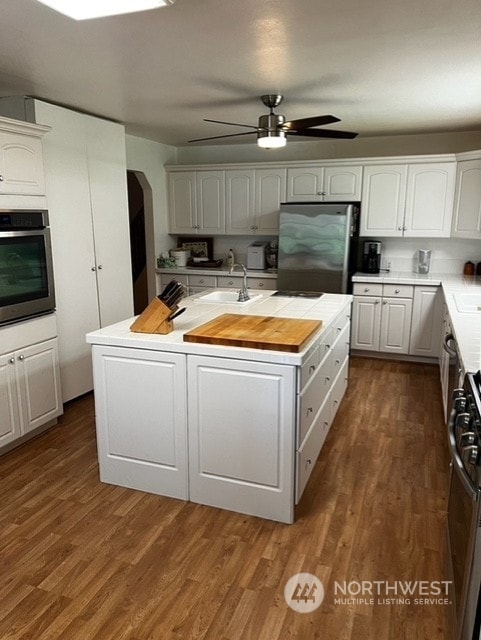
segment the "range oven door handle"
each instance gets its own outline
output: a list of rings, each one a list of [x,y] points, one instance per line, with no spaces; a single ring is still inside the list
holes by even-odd
[[[445,351],[449,354],[449,356],[454,358],[458,357],[456,346],[456,341],[454,336],[451,332],[445,336],[443,343],[443,347]],[[453,340],[454,344],[452,347],[449,343]]]
[[[448,424],[448,440],[452,463],[452,468],[453,472],[456,472],[471,500],[476,501],[478,500],[479,494],[478,490],[465,470],[465,466],[463,461],[457,450],[455,432],[455,419],[456,415],[454,410],[451,414]]]

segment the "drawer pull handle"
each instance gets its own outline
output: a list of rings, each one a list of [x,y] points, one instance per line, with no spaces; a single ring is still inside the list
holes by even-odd
[[[400,289],[396,289],[395,292],[396,294],[400,293]]]
[[[366,292],[366,293],[370,291],[370,288],[366,287],[365,289],[364,287],[364,292]]]
[[[340,360],[338,359],[336,359],[335,362],[336,365],[339,365],[340,364]]]
[[[202,284],[205,282],[204,279],[200,279],[199,283],[200,282]]]
[[[308,408],[306,412],[307,417],[309,414],[313,412],[313,408],[312,407],[308,407]]]
[[[342,327],[337,327],[337,331],[339,334],[342,330]]]
[[[337,405],[338,404],[338,400],[337,399],[333,401],[335,402],[332,404]]]
[[[330,381],[330,377],[328,376],[326,376],[325,379],[326,382],[329,382]]]
[[[264,283],[260,282],[262,283],[258,283],[258,287],[260,288],[264,286]]]
[[[309,374],[311,374],[315,371],[316,367],[316,365],[311,365],[309,368]]]

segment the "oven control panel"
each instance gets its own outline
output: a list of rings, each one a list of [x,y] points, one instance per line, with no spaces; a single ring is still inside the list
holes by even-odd
[[[46,210],[37,211],[39,210],[31,211],[30,210],[12,211],[0,210],[0,231],[10,231],[19,230],[40,229],[48,227],[48,214]]]

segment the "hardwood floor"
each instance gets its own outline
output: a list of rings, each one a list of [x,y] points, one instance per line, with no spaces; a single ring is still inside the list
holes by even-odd
[[[69,404],[59,426],[35,440],[0,458],[0,639],[5,640],[279,640],[288,638],[334,640],[428,640],[449,638],[449,606],[405,604],[359,603],[335,604],[334,584],[380,581],[445,581],[444,524],[447,492],[448,464],[437,367],[352,357],[349,388],[297,512],[295,525],[286,525],[99,483],[98,477],[92,396],[87,396]],[[299,571],[313,573],[324,583],[325,599],[313,613],[298,613],[287,606],[284,597],[285,582]]]

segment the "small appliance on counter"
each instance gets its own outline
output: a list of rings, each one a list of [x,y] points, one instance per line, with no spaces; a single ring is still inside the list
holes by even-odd
[[[362,272],[366,273],[378,274],[380,272],[381,262],[382,243],[378,241],[365,241],[363,251]]]
[[[431,255],[431,250],[418,250],[418,261],[417,270],[419,274],[429,274]]]
[[[263,242],[255,242],[247,247],[247,269],[254,270],[265,270],[266,266],[265,253],[267,243]]]

